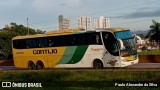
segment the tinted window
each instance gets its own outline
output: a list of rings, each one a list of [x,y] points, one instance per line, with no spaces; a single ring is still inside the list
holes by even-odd
[[[87,33],[79,34],[67,35],[59,36],[45,37],[37,38],[25,39],[17,40],[13,40],[14,48],[20,49],[31,48],[36,48],[51,47],[66,46],[70,46],[85,45],[102,45],[102,42],[100,37],[100,33],[95,32],[93,33]],[[21,45],[22,44],[24,45]]]
[[[80,34],[75,36],[77,36],[76,40],[77,38],[77,43],[75,44],[80,45],[101,45],[102,44],[100,36],[100,33],[87,33],[85,34]]]
[[[13,47],[17,49],[22,49],[26,48],[26,40],[20,40],[22,39],[18,40],[13,40]]]
[[[27,44],[26,43],[27,48],[34,48],[38,47],[37,39],[28,39],[26,40]]]
[[[36,46],[41,48],[44,47],[48,47],[49,45],[48,46],[48,42],[47,38],[38,38],[37,41],[38,46]]]

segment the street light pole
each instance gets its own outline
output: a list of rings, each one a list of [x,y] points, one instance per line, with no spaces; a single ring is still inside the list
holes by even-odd
[[[28,18],[27,19],[27,24],[28,34],[29,36],[29,29]]]

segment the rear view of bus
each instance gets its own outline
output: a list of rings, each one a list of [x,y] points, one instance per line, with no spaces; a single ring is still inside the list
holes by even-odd
[[[109,64],[105,67],[123,67],[138,63],[139,60],[138,57],[136,46],[135,40],[135,36],[132,35],[129,29],[125,28],[110,28],[112,29],[108,29],[105,31],[109,31],[112,33],[107,33],[107,32],[102,34],[103,38],[104,46],[105,46],[107,51],[111,56],[110,60],[106,60],[108,61],[107,64]],[[104,55],[104,58],[110,57],[109,56],[107,53],[105,57]],[[113,33],[113,37],[112,35]]]

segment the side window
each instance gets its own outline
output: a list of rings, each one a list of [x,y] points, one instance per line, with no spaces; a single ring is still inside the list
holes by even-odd
[[[79,34],[75,35],[75,40],[76,44],[74,45],[102,45],[102,42],[100,37],[100,33],[87,33],[83,34]]]
[[[57,36],[53,37],[48,37],[48,46],[51,47],[61,46],[62,45],[61,41],[61,37]]]
[[[53,37],[49,37],[48,40],[48,45],[49,47],[53,47],[55,45],[54,38]]]
[[[91,39],[92,42],[90,43],[95,44],[101,45],[102,44],[100,36],[100,33],[93,33],[91,36],[92,41]]]
[[[13,40],[13,48],[20,49],[25,49],[26,47],[26,40],[22,39],[18,39],[20,40]]]
[[[65,41],[67,46],[74,46],[76,41],[76,39],[74,35],[66,35],[64,39]]]
[[[37,41],[38,47],[40,48],[44,47],[48,47],[48,43],[47,38],[38,38]]]
[[[101,40],[100,39],[100,35],[96,35],[96,43],[98,44],[102,43],[100,42]]]
[[[37,39],[27,39],[27,48],[37,48],[38,47],[37,43]]]
[[[64,46],[69,46],[70,44],[70,39],[68,35],[64,35],[66,36],[61,36],[61,45]]]
[[[100,33],[96,32],[97,33],[92,33],[87,35],[88,39],[87,41],[88,43],[89,44],[102,45],[101,38],[100,37]]]
[[[50,47],[63,46],[72,46],[76,45],[76,37],[73,35],[66,35],[62,36],[50,37],[48,37],[48,46]]]
[[[13,40],[13,47],[16,48],[20,49],[31,48],[36,48],[51,47],[66,46],[70,46],[85,45],[102,45],[102,42],[100,37],[100,33],[96,32],[92,32],[94,33],[90,33],[76,34],[71,35],[55,36],[47,37],[35,38],[25,39]]]
[[[57,46],[62,46],[62,37],[60,36],[55,36],[57,37],[53,37],[54,43],[55,48]]]
[[[77,40],[75,41],[77,41],[76,45],[83,45],[84,43],[83,37],[85,37],[83,35],[79,34],[76,35]]]
[[[116,40],[113,35],[113,34],[108,32],[104,32],[102,33],[104,44],[104,45],[110,54],[117,56],[119,55],[119,51]]]

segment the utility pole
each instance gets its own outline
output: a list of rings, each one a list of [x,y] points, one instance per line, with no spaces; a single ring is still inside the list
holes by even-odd
[[[29,29],[28,18],[27,19],[27,24],[28,34],[29,36]]]

